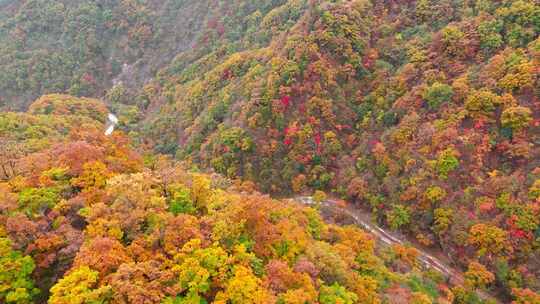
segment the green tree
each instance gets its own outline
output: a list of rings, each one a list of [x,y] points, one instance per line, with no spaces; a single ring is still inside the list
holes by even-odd
[[[535,200],[539,198],[540,198],[540,179],[536,179],[529,189],[529,191],[528,193],[530,198]]]
[[[348,291],[345,287],[341,286],[336,282],[332,286],[327,286],[323,285],[320,290],[319,300],[321,304],[352,304],[357,303],[358,297],[355,293]]]
[[[462,43],[465,35],[457,26],[450,25],[446,27],[441,31],[442,36],[442,40],[445,50],[448,55],[455,56],[460,56],[463,52]]]
[[[438,208],[434,210],[434,231],[440,234],[446,232],[452,222],[453,214],[453,210],[449,208]]]
[[[480,44],[481,48],[485,50],[488,53],[490,53],[502,46],[504,42],[501,33],[503,26],[503,22],[500,20],[494,19],[496,20],[490,20],[481,22],[478,27],[478,31],[480,40]]]
[[[436,168],[439,175],[442,179],[448,178],[448,174],[453,171],[459,167],[459,160],[456,155],[457,155],[457,151],[452,148],[448,148],[440,152],[436,164]]]
[[[404,226],[410,223],[410,211],[408,207],[401,205],[397,204],[393,206],[391,210],[387,211],[386,214],[387,221],[390,227],[394,230],[396,230],[403,226]]]
[[[170,193],[168,202],[169,206],[169,211],[176,215],[183,213],[190,214],[194,214],[197,210],[191,198],[191,193],[190,189],[181,184],[175,184],[170,186],[168,191]]]
[[[441,201],[445,198],[447,194],[445,190],[443,188],[436,186],[432,186],[427,189],[425,193],[425,197],[432,203],[436,203]]]
[[[429,87],[424,91],[423,97],[427,102],[430,109],[435,110],[439,108],[443,104],[449,102],[452,98],[454,93],[452,87],[448,85],[439,82],[435,82]]]
[[[52,208],[60,199],[59,191],[54,188],[28,188],[22,190],[19,195],[19,205],[27,214],[31,216],[35,216],[43,212],[48,208]]]
[[[39,290],[35,288],[31,276],[35,266],[33,259],[29,256],[24,256],[18,251],[12,250],[11,242],[8,238],[2,237],[0,240],[0,302],[7,303],[26,304],[33,303],[33,299],[39,294]]]

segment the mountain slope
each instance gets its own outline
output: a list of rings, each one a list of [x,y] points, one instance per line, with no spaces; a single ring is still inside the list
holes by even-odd
[[[128,86],[135,87],[150,78],[158,68],[170,60],[179,52],[191,48],[209,13],[210,1],[63,1],[25,0],[23,1],[3,1],[0,5],[1,12],[0,17],[0,106],[10,109],[23,109],[43,93],[69,93],[80,96],[102,97],[113,84],[113,80],[122,81]],[[128,71],[129,75],[121,74]]]
[[[253,15],[261,26],[235,43],[222,40],[224,46],[193,61],[190,51],[180,55],[151,82],[140,97],[145,100],[145,116],[140,129],[144,143],[225,175],[252,180],[265,191],[276,193],[302,192],[321,189],[357,202],[359,207],[371,209],[378,221],[411,234],[424,244],[443,247],[457,263],[465,264],[476,259],[498,274],[498,287],[510,293],[514,285],[540,289],[538,185],[539,181],[540,107],[538,86],[540,6],[533,2],[519,1],[460,3],[448,1],[309,1],[290,1],[266,14]],[[251,40],[258,36],[271,37],[267,43],[256,43]]]
[[[21,110],[41,94],[51,92],[103,97],[120,118],[120,126],[139,149],[174,155],[192,167],[251,182],[263,192],[278,195],[296,195],[321,190],[370,211],[377,222],[446,253],[463,271],[470,270],[471,278],[462,293],[454,289],[456,303],[475,303],[466,291],[472,288],[489,288],[505,295],[502,301],[533,302],[540,287],[540,37],[540,6],[537,1],[512,0],[442,1],[347,0],[119,1],[0,1],[0,107]],[[112,143],[98,136],[96,118],[107,109],[93,101],[54,95],[44,97],[26,113],[6,113],[0,121],[0,132],[6,136],[3,154],[8,156],[2,178],[18,180],[9,159],[51,147],[47,138],[76,140],[78,144],[48,155],[72,149],[104,157],[104,162],[126,162],[118,173],[141,172],[141,159],[124,146],[120,155],[110,155]],[[83,125],[93,132],[72,132],[69,126],[81,115],[70,115],[80,111],[90,116],[94,123],[83,117]],[[107,146],[106,151],[83,144],[77,141],[91,140]],[[151,168],[153,156],[144,160]],[[10,192],[20,191],[16,183]],[[104,169],[100,165],[88,171]],[[128,145],[123,136],[119,143]]]
[[[379,303],[402,300],[412,303],[450,303],[454,297],[474,297],[474,293],[448,283],[437,274],[422,271],[416,259],[418,253],[414,248],[398,245],[391,248],[379,248],[370,234],[353,227],[325,223],[317,210],[270,198],[255,191],[251,183],[234,183],[220,176],[189,172],[168,157],[157,155],[141,156],[133,150],[125,135],[118,131],[109,137],[103,135],[104,125],[85,110],[104,107],[98,101],[62,95],[44,96],[30,107],[33,113],[0,113],[0,140],[17,138],[16,143],[26,148],[21,155],[0,155],[0,161],[13,160],[16,174],[0,177],[0,300],[4,303],[320,303]],[[40,134],[44,145],[30,149],[32,141],[26,128],[13,121],[34,120],[33,127],[47,129],[48,133]],[[51,113],[41,113],[44,108]]]

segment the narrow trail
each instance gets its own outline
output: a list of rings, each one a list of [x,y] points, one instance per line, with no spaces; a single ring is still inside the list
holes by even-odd
[[[454,267],[450,266],[450,258],[446,257],[440,252],[428,252],[424,249],[414,245],[414,243],[401,236],[382,228],[373,223],[371,219],[371,215],[367,212],[360,209],[351,208],[349,205],[344,206],[337,201],[333,200],[327,200],[318,204],[322,207],[331,211],[337,211],[351,218],[357,226],[371,233],[379,241],[385,246],[389,246],[397,244],[407,244],[412,245],[419,251],[418,260],[425,269],[431,269],[435,270],[443,275],[451,281],[457,284],[464,284],[464,276],[462,271]],[[497,297],[483,290],[476,290],[477,295],[484,300],[489,300],[494,303],[503,303]],[[312,206],[317,204],[312,197],[306,196],[292,198],[293,201],[298,202],[304,205]]]

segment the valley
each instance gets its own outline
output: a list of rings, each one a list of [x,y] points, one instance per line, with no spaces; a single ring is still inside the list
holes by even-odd
[[[101,304],[210,304],[419,304],[540,303],[540,3],[521,0],[0,0],[0,303]]]

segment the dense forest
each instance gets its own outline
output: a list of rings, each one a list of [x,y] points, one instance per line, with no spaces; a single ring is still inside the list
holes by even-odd
[[[398,303],[478,303],[494,301],[480,298],[474,290],[487,290],[503,303],[539,304],[540,295],[540,3],[533,0],[113,0],[86,1],[0,0],[0,110],[0,180],[0,302],[13,303]],[[379,246],[373,237],[357,228],[323,220],[321,211],[276,198],[315,194],[347,201],[352,207],[370,212],[374,223],[407,236],[413,244],[445,253],[464,274],[464,282],[453,282],[417,265],[415,248],[408,246]],[[109,110],[120,118],[119,128],[110,138],[103,134]]]
[[[358,228],[325,223],[316,209],[270,198],[255,191],[253,183],[233,181],[217,174],[211,175],[188,170],[169,157],[150,154],[142,155],[132,149],[129,140],[123,132],[116,132],[110,137],[103,135],[103,123],[97,119],[106,113],[105,105],[96,100],[60,95],[47,95],[34,102],[27,113],[0,113],[1,160],[17,160],[13,163],[1,162],[4,182],[0,183],[0,300],[4,303],[119,303],[310,303],[375,303],[404,299],[409,303],[450,303],[457,297],[475,299],[473,289],[490,283],[495,278],[482,265],[472,264],[465,286],[448,286],[444,278],[433,272],[423,272],[416,260],[417,250],[407,246],[377,247],[372,237]],[[517,293],[531,294],[526,290],[516,290]]]

